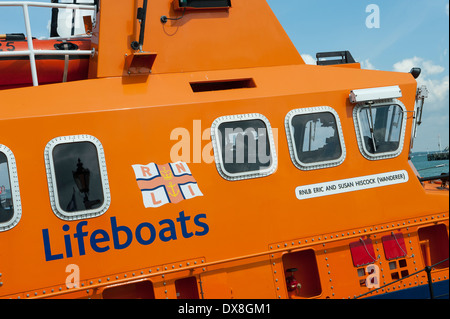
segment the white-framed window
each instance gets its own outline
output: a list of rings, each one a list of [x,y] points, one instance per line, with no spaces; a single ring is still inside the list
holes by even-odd
[[[19,223],[22,213],[21,201],[19,187],[16,164],[14,156],[11,150],[7,147],[1,144],[0,145],[0,232],[9,230]]]
[[[217,170],[223,178],[230,181],[262,177],[272,174],[277,169],[277,158],[272,130],[271,126],[267,118],[260,114],[254,113],[247,114],[224,116],[216,119],[213,123],[211,129],[211,134]]]
[[[64,220],[75,220],[95,217],[103,214],[108,208],[110,204],[110,193],[104,153],[102,145],[98,139],[89,135],[76,135],[70,136],[58,137],[50,141],[45,148],[45,160],[51,205],[52,209],[57,216]]]
[[[353,112],[353,117],[359,149],[363,156],[370,160],[377,160],[391,158],[398,156],[403,149],[406,125],[406,109],[402,102],[396,99],[391,99],[387,100],[382,100],[375,103],[360,103],[355,106]]]
[[[295,109],[289,112],[285,119],[285,127],[291,159],[295,166],[302,170],[309,170],[325,168],[340,165],[345,159],[346,155],[346,151],[342,129],[338,114],[335,110],[328,106],[321,106],[317,107]]]

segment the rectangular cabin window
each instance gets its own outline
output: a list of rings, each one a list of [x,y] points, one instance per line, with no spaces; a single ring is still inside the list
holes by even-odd
[[[92,137],[83,137],[80,136],[71,138],[60,138],[49,143],[45,153],[48,157],[48,174],[49,186],[51,190],[52,202],[55,213],[63,219],[77,219],[97,216],[103,213],[109,205],[109,190],[104,159],[103,150],[99,141]]]
[[[295,165],[300,169],[307,170],[335,166],[341,164],[345,158],[345,148],[343,136],[338,115],[332,108],[324,106],[318,107],[293,110],[287,114],[285,122],[291,158]]]
[[[361,104],[355,108],[354,115],[355,126],[357,129],[358,142],[360,150],[365,157],[372,160],[395,157],[401,153],[403,146],[404,135],[406,123],[405,109],[401,102],[397,101],[390,103],[376,103],[371,105]]]
[[[228,116],[217,119],[213,124],[212,129],[212,138],[217,167],[221,175],[226,179],[231,180],[260,177],[269,175],[276,169],[276,157],[274,143],[271,128],[267,119],[261,115],[257,114],[247,114],[245,115]]]
[[[7,147],[0,144],[0,232],[8,230],[15,226],[19,222],[21,215],[21,208],[19,191],[15,160],[13,154]]]
[[[53,149],[52,155],[58,192],[58,199],[61,206],[66,212],[74,212],[93,209],[100,207],[104,200],[97,151],[95,145],[89,142],[76,142],[78,143],[60,144]]]

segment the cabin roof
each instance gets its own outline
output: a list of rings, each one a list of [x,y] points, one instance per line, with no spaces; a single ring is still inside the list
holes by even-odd
[[[404,93],[404,99],[409,96],[412,100],[404,102],[408,109],[412,108],[416,82],[410,74],[348,68],[305,65],[225,70],[172,74],[153,74],[143,79],[139,77],[110,78],[45,85],[38,88],[30,87],[0,91],[2,102],[2,120],[20,118],[91,112],[109,111],[137,107],[159,107],[197,103],[212,103],[212,102],[294,95],[315,95],[315,103],[325,103],[326,95],[316,95],[320,93],[341,91],[342,95],[341,103],[345,103],[351,90],[366,88],[399,85]],[[253,79],[256,87],[233,90],[194,93],[190,85],[192,82],[235,80],[237,79]],[[56,90],[59,98],[52,98]],[[405,88],[411,90],[410,94],[406,94]]]

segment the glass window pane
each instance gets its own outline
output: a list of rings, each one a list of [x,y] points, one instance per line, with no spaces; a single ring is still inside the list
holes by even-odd
[[[320,113],[310,113],[297,115],[292,118],[290,128],[293,135],[293,142],[296,154],[299,161],[304,164],[332,161],[340,159],[342,155],[342,149],[339,137],[335,116],[329,112],[322,112]]]
[[[401,135],[402,131],[403,112],[400,106],[396,105],[383,105],[385,106],[373,107],[362,107],[359,111],[359,120],[364,146],[367,151],[372,154],[377,154],[389,152],[394,152],[398,150],[400,146]]]
[[[87,142],[75,142],[56,145],[53,149],[52,155],[59,205],[65,212],[74,212],[95,209],[101,206],[104,201],[104,197],[97,148],[93,143]]]
[[[238,173],[258,171],[269,168],[272,164],[272,157],[270,147],[270,142],[266,125],[263,120],[256,119],[254,120],[249,120],[226,122],[222,123],[218,126],[221,149],[222,162],[225,172],[234,174]]]
[[[5,223],[11,221],[14,215],[14,208],[12,194],[11,184],[10,180],[8,163],[6,155],[0,151],[0,223]]]

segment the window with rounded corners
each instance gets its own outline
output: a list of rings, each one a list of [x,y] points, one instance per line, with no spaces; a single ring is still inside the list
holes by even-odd
[[[302,170],[310,170],[338,166],[345,160],[346,154],[346,150],[340,121],[337,112],[330,107],[326,106],[297,109],[290,111],[285,118],[285,127],[291,159],[295,166]]]
[[[104,153],[102,145],[98,139],[89,135],[77,135],[73,136],[58,137],[50,141],[45,148],[45,160],[51,205],[52,209],[57,216],[64,220],[75,220],[96,217],[103,214],[108,208],[110,204],[110,193]]]
[[[356,105],[353,111],[353,118],[356,132],[357,140],[360,151],[364,157],[370,160],[377,160],[397,157],[403,151],[406,123],[406,109],[402,102],[393,98],[392,100],[384,100],[371,104],[361,103]]]
[[[213,123],[211,129],[211,136],[217,170],[223,178],[230,181],[262,177],[272,174],[277,169],[277,159],[274,140],[271,126],[267,118],[260,114],[252,113],[254,114],[247,114],[224,116],[216,119]]]
[[[7,147],[0,144],[0,232],[9,230],[17,225],[21,219],[22,211],[19,187],[16,164],[14,156],[11,150]]]

